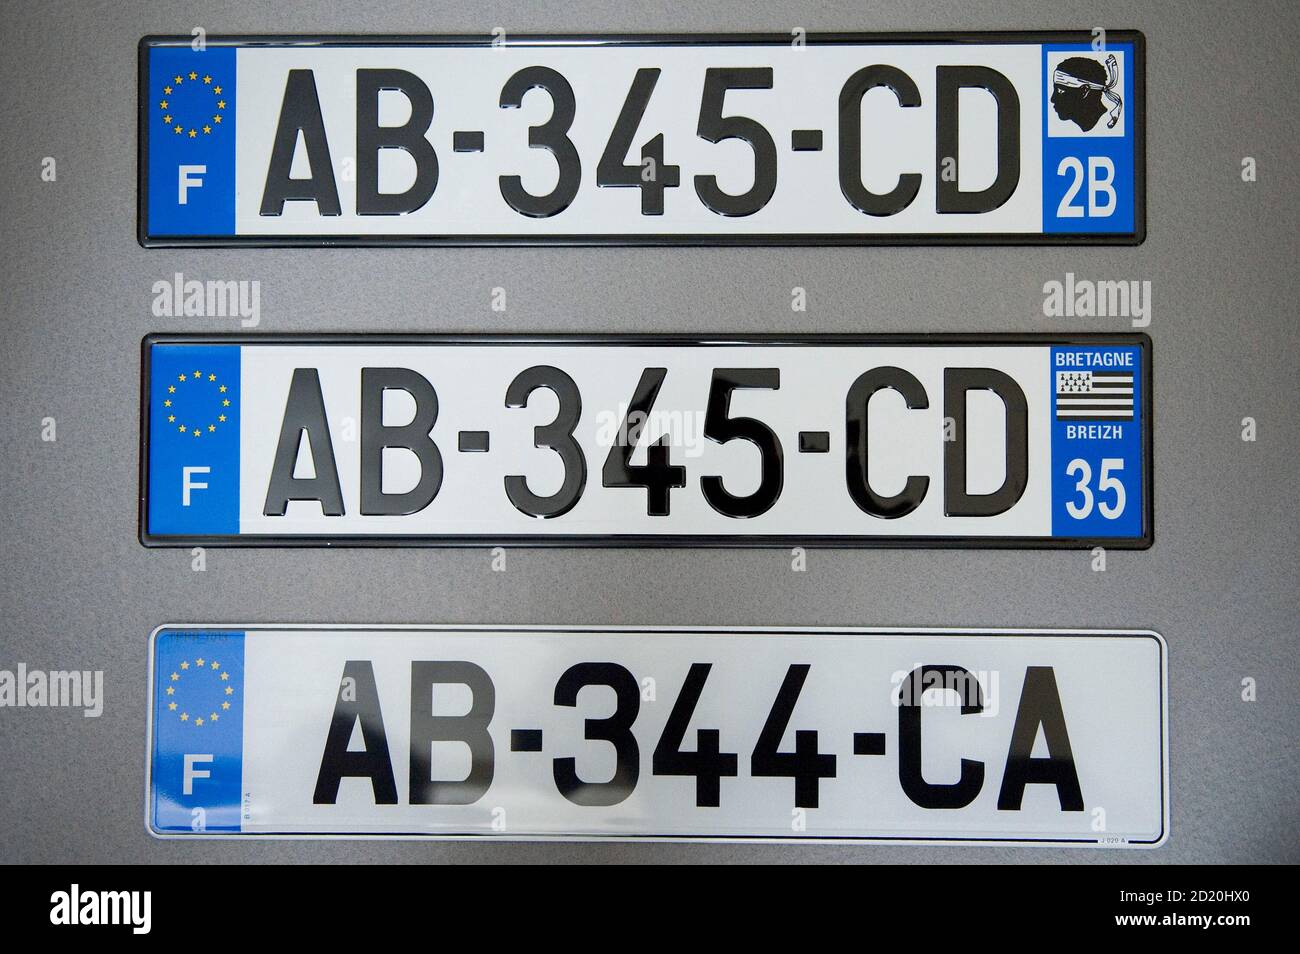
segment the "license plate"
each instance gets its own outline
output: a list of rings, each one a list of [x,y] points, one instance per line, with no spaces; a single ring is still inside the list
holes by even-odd
[[[1154,846],[1167,834],[1164,642],[1153,632],[415,627],[244,626],[204,628],[164,626],[151,641],[148,827],[161,836],[266,835],[867,841]]]
[[[474,335],[148,336],[144,344],[142,541],[148,545],[380,543],[650,545],[922,544],[1141,548],[1151,544],[1150,341],[1142,334],[1077,336],[810,336],[805,338],[547,337]]]
[[[143,245],[692,244],[1140,243],[1145,235],[1144,42],[1140,32],[1023,33],[510,37],[274,37],[209,39],[200,51],[189,37],[145,37],[139,51],[139,238]]]

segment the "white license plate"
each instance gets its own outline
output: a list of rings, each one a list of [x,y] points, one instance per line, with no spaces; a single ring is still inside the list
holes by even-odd
[[[139,56],[139,238],[143,245],[523,244],[536,242],[625,244],[1138,243],[1145,237],[1144,42],[1140,32],[1032,33],[513,37],[317,37],[213,38],[197,51],[190,38],[145,37]]]
[[[1164,641],[1155,632],[1067,631],[253,626],[159,628],[151,641],[148,828],[160,836],[248,835],[649,838],[1156,846],[1168,831]]]
[[[900,544],[1145,547],[1151,543],[1150,342],[1144,335],[1014,336],[816,336],[788,338],[437,336],[161,336],[145,339],[142,541],[151,545],[384,543],[467,544]]]

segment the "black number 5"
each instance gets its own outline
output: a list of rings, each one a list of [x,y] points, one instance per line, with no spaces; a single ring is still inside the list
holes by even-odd
[[[721,191],[714,175],[696,175],[694,181],[696,190],[702,202],[713,212],[727,216],[746,216],[756,213],[766,205],[774,193],[777,177],[777,156],[775,143],[766,129],[755,120],[742,116],[722,116],[724,96],[729,89],[771,89],[773,85],[773,69],[768,68],[709,68],[706,72],[697,132],[700,137],[714,144],[734,137],[748,142],[755,155],[754,184],[748,191],[737,196]]]
[[[712,475],[701,477],[701,488],[707,502],[716,510],[729,517],[748,518],[759,516],[775,505],[783,486],[783,455],[779,437],[767,426],[756,419],[728,416],[732,390],[739,388],[780,389],[780,371],[776,368],[738,369],[714,369],[705,419],[704,435],[715,442],[726,443],[737,438],[749,441],[759,449],[761,456],[761,477],[758,489],[748,496],[736,496],[725,490],[721,477]]]

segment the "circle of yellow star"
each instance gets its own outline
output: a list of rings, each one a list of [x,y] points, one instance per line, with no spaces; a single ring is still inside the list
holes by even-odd
[[[216,660],[209,660],[203,657],[196,657],[192,663],[188,660],[181,661],[177,668],[182,671],[188,671],[192,665],[198,674],[208,670],[217,676],[221,681],[229,682],[229,673],[221,668],[221,663]],[[221,718],[215,707],[206,718],[201,715],[191,719],[188,711],[179,712],[180,722],[187,722],[199,728],[206,722],[217,722]],[[223,700],[219,708],[223,711],[229,711],[231,707],[230,700]],[[230,696],[234,695],[234,687],[227,684],[224,688],[224,695]],[[178,710],[178,703],[169,700],[167,710],[173,712]],[[176,687],[168,685],[165,690],[168,697],[176,694]],[[169,677],[174,683],[181,679],[180,673],[173,671]]]
[[[219,393],[229,393],[229,386],[219,382],[219,376],[213,372],[203,372],[199,368],[190,372],[177,374],[177,379],[183,387],[192,389],[202,386],[215,386]],[[189,421],[178,426],[178,433],[191,434],[197,439],[204,431],[214,435],[219,425],[228,422],[227,413],[221,413],[207,420]],[[166,415],[167,424],[177,424],[176,405],[172,398],[168,397],[162,401],[162,408],[173,412]],[[178,395],[178,385],[172,384],[167,387],[167,395]],[[223,398],[221,402],[222,409],[232,407],[230,398]],[[201,391],[200,400],[204,399]]]

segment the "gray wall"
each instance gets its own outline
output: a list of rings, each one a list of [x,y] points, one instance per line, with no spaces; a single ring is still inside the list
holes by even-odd
[[[108,707],[99,720],[66,710],[0,709],[0,860],[128,862],[317,861],[590,861],[1203,862],[1300,860],[1296,687],[1300,589],[1297,584],[1295,319],[1300,136],[1295,112],[1300,18],[1294,4],[1057,2],[695,3],[206,3],[190,8],[121,0],[111,3],[5,3],[0,42],[0,409],[0,667],[104,669]],[[507,574],[491,573],[487,553],[473,550],[209,551],[207,573],[191,573],[187,551],[145,550],[136,542],[138,341],[149,330],[237,330],[233,321],[152,318],[150,284],[179,270],[189,277],[261,279],[264,330],[773,332],[1125,330],[1126,321],[1042,318],[1041,284],[1070,270],[1085,277],[1150,279],[1154,284],[1156,544],[1149,552],[1112,552],[1108,573],[1091,573],[1087,552],[812,551],[806,574],[791,574],[786,551],[514,551]],[[1157,852],[872,847],[156,842],[142,828],[146,636],[160,621],[272,621],[1059,626],[1156,628],[1169,640],[1172,840]],[[515,32],[876,30],[1137,27],[1148,36],[1149,238],[1141,248],[294,250],[142,250],[135,242],[136,42],[145,33],[188,33],[198,15],[209,32]],[[791,315],[791,286],[809,289],[809,313]],[[490,311],[489,289],[508,288],[509,312]],[[40,182],[41,157],[58,158],[58,182]],[[1258,418],[1259,442],[1240,441],[1240,420]],[[1259,182],[1241,182],[1240,160],[1257,157]],[[58,419],[57,443],[39,440],[44,416]],[[1258,680],[1258,702],[1240,700],[1242,678]]]

